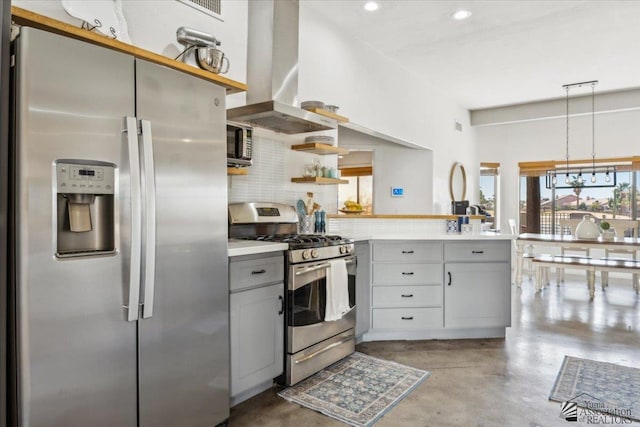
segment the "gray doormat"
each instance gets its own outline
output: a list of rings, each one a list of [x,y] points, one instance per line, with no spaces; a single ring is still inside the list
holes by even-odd
[[[283,398],[353,426],[371,426],[428,377],[431,373],[393,362],[379,359],[360,353],[355,353],[315,374],[311,377],[278,393]]]
[[[563,402],[562,412],[566,419],[575,418],[580,421],[602,424],[606,423],[610,424],[616,420],[624,418],[640,421],[640,369],[586,359],[565,356],[562,366],[549,397],[550,400]]]

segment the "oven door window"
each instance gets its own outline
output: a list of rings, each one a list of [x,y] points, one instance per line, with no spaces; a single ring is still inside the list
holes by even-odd
[[[322,276],[293,291],[288,291],[288,301],[289,321],[288,326],[305,326],[323,322],[326,308],[326,275]],[[355,282],[356,262],[347,264],[348,281],[349,301],[350,308],[355,306]]]

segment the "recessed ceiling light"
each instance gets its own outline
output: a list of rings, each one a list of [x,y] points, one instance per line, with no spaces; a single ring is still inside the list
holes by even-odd
[[[454,20],[464,20],[470,17],[472,14],[470,11],[461,9],[453,13],[451,16]]]
[[[367,1],[363,6],[364,9],[368,11],[375,11],[379,9],[380,5],[375,1]]]

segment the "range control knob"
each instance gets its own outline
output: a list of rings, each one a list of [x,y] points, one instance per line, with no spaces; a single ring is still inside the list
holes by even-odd
[[[346,246],[340,246],[339,249],[340,254],[344,254],[348,251],[348,247]]]
[[[304,250],[302,253],[302,259],[305,260],[309,259],[310,255],[310,254],[308,250]]]
[[[311,252],[311,257],[313,258],[317,258],[319,255],[317,250],[315,249],[314,248]]]

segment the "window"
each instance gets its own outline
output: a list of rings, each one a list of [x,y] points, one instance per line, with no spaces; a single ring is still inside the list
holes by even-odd
[[[368,171],[360,171],[348,170],[357,168],[344,168],[340,170],[341,174],[341,179],[346,179],[350,183],[340,185],[338,191],[338,206],[344,206],[344,202],[350,200],[358,203],[362,206],[364,214],[371,214],[373,210],[373,179],[371,167]]]
[[[362,207],[365,214],[373,214],[373,151],[352,149],[349,153],[338,157],[338,168],[342,179],[348,180],[349,184],[343,184],[338,186],[338,206],[343,207],[345,201],[353,201],[359,203]]]
[[[479,182],[480,186],[478,199],[480,204],[486,211],[492,219],[487,219],[487,223],[493,221],[494,224],[499,224],[499,202],[498,198],[499,190],[499,163],[481,163],[480,168],[480,178]]]
[[[616,164],[616,170],[598,168],[594,178],[595,182],[591,183],[591,169],[584,167],[585,177],[579,176],[580,169],[572,170],[568,177],[562,166],[550,168],[548,164],[544,167],[532,167],[535,162],[520,164],[521,175],[520,180],[520,232],[555,234],[565,233],[569,230],[562,230],[559,224],[561,219],[580,219],[586,215],[593,216],[597,222],[607,219],[630,220],[638,220],[639,201],[638,186],[640,172],[635,161]],[[627,229],[624,235],[637,237],[640,230]],[[554,185],[550,177],[554,175],[546,171],[557,171],[557,181]]]

